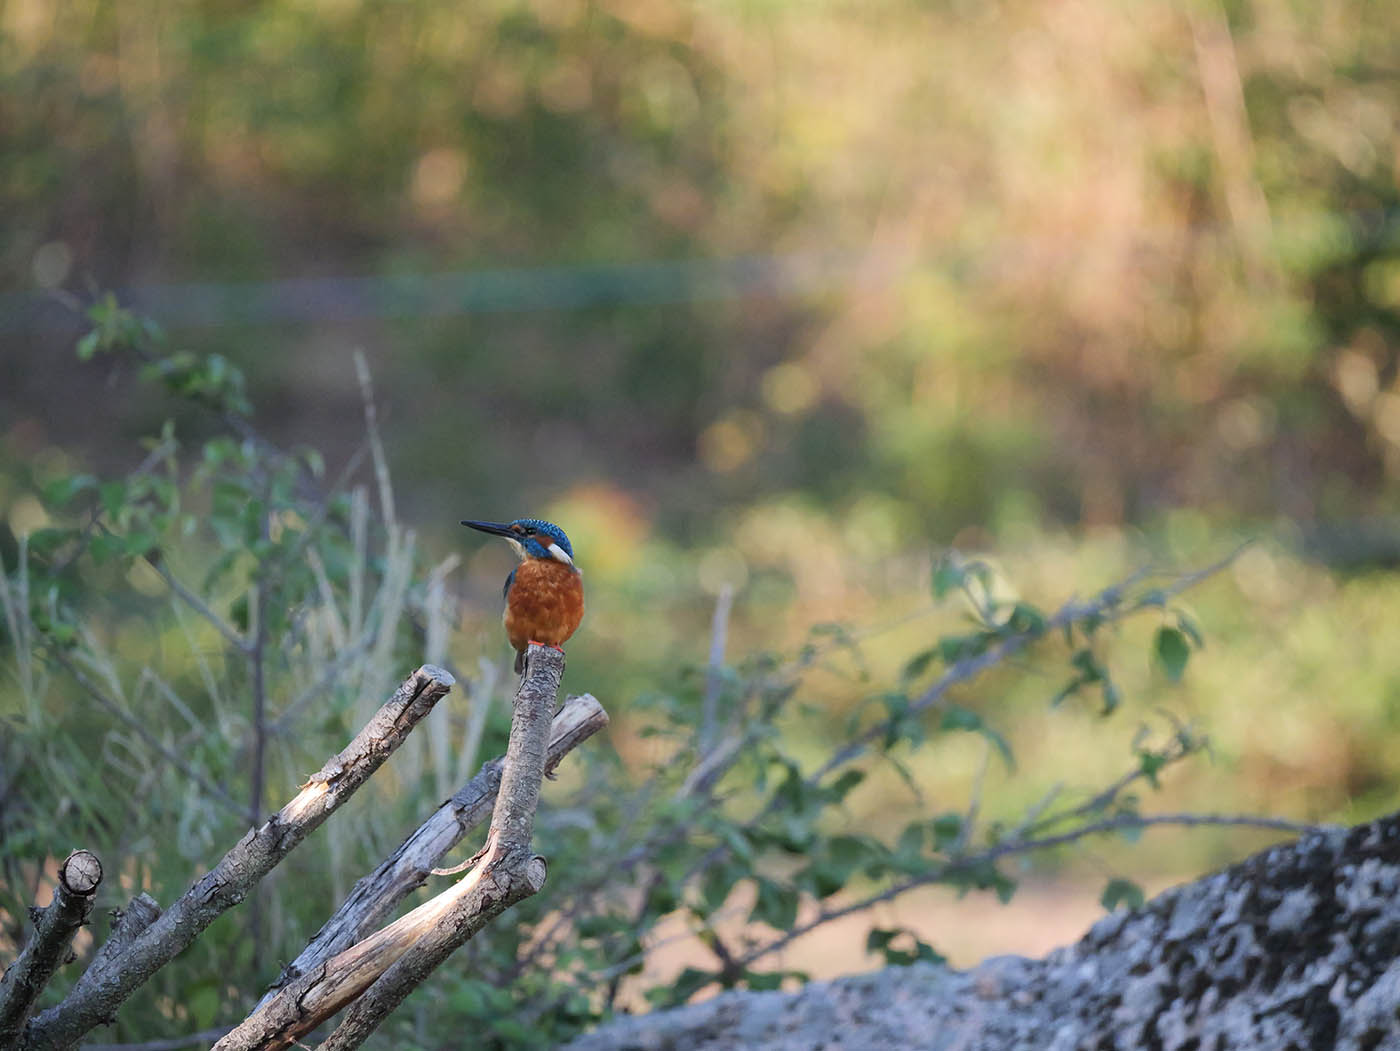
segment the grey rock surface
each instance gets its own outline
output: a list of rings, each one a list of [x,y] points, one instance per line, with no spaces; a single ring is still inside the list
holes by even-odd
[[[569,1051],[708,1051],[759,1047],[771,1051],[907,1051],[1328,1051],[1400,1051],[1400,818],[1399,814],[1349,829],[1329,829],[1256,855],[1229,869],[1164,893],[1138,911],[1113,913],[1094,925],[1081,941],[1038,960],[999,956],[963,973],[926,963],[808,985],[796,993],[729,992],[693,1006],[613,1021],[567,1046]]]

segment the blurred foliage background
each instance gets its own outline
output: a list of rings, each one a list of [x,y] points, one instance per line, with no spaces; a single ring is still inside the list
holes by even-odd
[[[795,647],[822,620],[877,632],[862,645],[875,672],[896,668],[929,633],[927,572],[940,548],[986,551],[1033,600],[1050,606],[1149,564],[1192,567],[1256,540],[1231,568],[1188,597],[1209,641],[1178,685],[1143,660],[1123,668],[1127,711],[1111,723],[1045,704],[1057,682],[996,683],[962,700],[993,718],[1041,779],[1110,777],[1138,723],[1166,709],[1211,736],[1213,758],[1167,784],[1168,806],[1265,811],[1305,820],[1355,820],[1394,806],[1400,678],[1392,658],[1400,600],[1400,7],[1371,0],[1140,0],[884,0],[875,4],[646,0],[484,2],[6,0],[0,23],[0,555],[13,567],[19,537],[51,523],[41,487],[69,471],[118,476],[139,463],[172,407],[109,360],[78,364],[70,348],[86,327],[75,307],[105,289],[164,324],[174,345],[226,357],[246,374],[256,427],[282,445],[319,448],[332,476],[361,450],[365,429],[351,352],[362,347],[371,367],[400,514],[435,560],[461,554],[448,585],[464,609],[448,648],[458,668],[504,657],[496,606],[508,553],[459,534],[457,518],[543,515],[568,529],[587,574],[590,616],[570,651],[568,687],[595,692],[616,716],[611,747],[638,766],[660,754],[627,713],[681,661],[704,663],[714,597],[732,586],[731,656]],[[1242,854],[1238,833],[1153,835],[1117,862],[1156,886]],[[977,760],[954,751],[918,768],[926,792],[964,785]],[[813,717],[790,731],[817,750],[838,731]],[[1060,880],[1105,864],[1095,856],[1059,859]],[[849,682],[815,692],[843,717]],[[208,421],[187,412],[176,429],[199,437]],[[877,825],[889,805],[874,795],[862,804]],[[959,963],[998,947],[970,943]]]

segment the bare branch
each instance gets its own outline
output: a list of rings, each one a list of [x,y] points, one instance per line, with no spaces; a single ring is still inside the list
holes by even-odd
[[[126,949],[136,937],[150,926],[162,914],[158,902],[144,891],[131,898],[125,908],[111,910],[112,928],[109,936],[98,951],[89,965],[89,971],[100,972],[110,966]]]
[[[400,958],[351,1006],[342,1022],[323,1045],[323,1051],[353,1051],[407,995],[432,973],[451,953],[507,907],[541,890],[546,876],[546,860],[530,852],[534,819],[546,764],[551,712],[563,669],[563,654],[550,648],[531,645],[526,675],[518,692],[505,764],[479,880],[471,892],[458,897],[449,913],[414,946],[413,952]]]
[[[259,827],[252,829],[153,924],[134,939],[127,951],[100,972],[90,967],[63,1002],[32,1020],[23,1047],[27,1050],[67,1047],[92,1028],[109,1019],[131,993],[187,946],[218,916],[243,900],[251,888],[345,801],[371,776],[450,688],[454,680],[447,672],[426,664],[409,677],[342,751],[309,779],[297,796]]]
[[[442,858],[491,813],[501,782],[504,758],[497,757],[487,763],[373,871],[358,881],[340,907],[283,973],[258,1006],[266,1004],[281,986],[308,972],[365,937],[379,923],[412,891],[422,885]],[[566,754],[608,725],[608,716],[595,697],[570,697],[553,719],[545,767],[546,776],[553,771]]]
[[[529,849],[535,811],[547,759],[551,712],[563,671],[563,654],[536,644],[528,650],[528,666],[515,699],[515,712],[490,832],[480,863],[451,888],[283,987],[275,996],[215,1045],[216,1051],[272,1051],[290,1046],[349,1003],[354,1004],[326,1047],[354,1048],[448,955],[506,908],[541,888],[546,873],[543,859],[532,856]]]
[[[40,912],[35,922],[35,932],[20,954],[0,979],[0,1047],[10,1047],[23,1030],[39,994],[68,954],[73,936],[86,920],[92,906],[94,895],[102,878],[102,867],[97,857],[88,851],[78,850],[69,855],[60,867],[51,903]]]

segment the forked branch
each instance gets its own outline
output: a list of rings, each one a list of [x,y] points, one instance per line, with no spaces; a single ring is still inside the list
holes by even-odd
[[[91,966],[64,1001],[33,1019],[19,1046],[26,1051],[70,1047],[84,1034],[109,1019],[132,992],[189,945],[222,913],[240,902],[259,881],[346,800],[385,762],[412,729],[448,691],[455,680],[448,672],[425,664],[406,680],[345,748],[307,781],[298,795],[260,826],[249,831],[210,871],[196,881],[168,910],[132,939],[125,951],[107,956],[101,967]]]
[[[448,799],[388,857],[355,884],[347,898],[296,959],[286,966],[276,986],[283,986],[364,938],[411,892],[423,884],[448,852],[491,814],[502,781],[504,757],[499,756],[484,764],[482,769]],[[591,695],[568,698],[552,721],[545,770],[547,776],[572,749],[608,725],[608,717],[601,704]],[[273,988],[258,1006],[266,1003],[277,993]]]
[[[544,860],[530,853],[534,817],[547,761],[552,711],[564,667],[563,655],[547,646],[531,645],[525,676],[517,693],[509,742],[487,843],[477,864],[453,886],[384,928],[294,979],[215,1045],[216,1051],[272,1051],[291,1046],[347,1005],[353,1005],[325,1047],[346,1049],[356,1047],[445,958],[506,908],[541,889],[545,876]]]

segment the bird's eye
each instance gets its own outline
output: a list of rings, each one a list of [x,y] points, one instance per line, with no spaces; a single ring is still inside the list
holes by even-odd
[[[533,527],[526,526],[524,531],[526,535],[535,535],[536,531]]]

